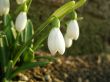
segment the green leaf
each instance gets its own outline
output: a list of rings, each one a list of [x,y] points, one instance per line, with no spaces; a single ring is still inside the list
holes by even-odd
[[[4,26],[8,27],[6,26],[10,25],[11,17],[9,14],[8,15],[4,15]]]
[[[79,1],[75,3],[75,1],[71,1],[62,6],[53,13],[52,16],[58,17],[60,19],[66,15],[67,14],[80,7],[87,1],[85,0],[79,0]]]
[[[35,56],[35,59],[46,59],[50,61],[55,61],[57,59],[55,57],[51,56]]]
[[[26,43],[32,36],[34,34],[33,25],[30,19],[29,21],[28,19],[27,24],[25,29],[21,34],[21,41],[22,43]],[[33,47],[33,42],[32,40],[30,45],[28,45],[27,50],[24,51],[22,56],[24,61],[25,62],[29,62],[33,60],[34,58],[34,53],[32,49]]]
[[[14,42],[16,38],[16,34],[17,35],[15,30],[13,22],[10,15],[5,15],[4,18],[4,31],[6,34],[9,44],[12,45]]]
[[[15,69],[13,73],[11,74],[10,78],[12,78],[17,74],[20,72],[22,72],[28,69],[34,68],[34,67],[38,66],[42,67],[46,66],[49,62],[32,62],[28,63],[25,63],[21,66]]]
[[[10,79],[7,77],[9,77],[12,71],[12,69],[13,61],[11,59],[7,65],[5,77],[8,79]]]
[[[31,21],[32,20],[28,20],[25,28],[23,32],[20,33],[20,38],[19,39],[20,43],[24,43],[23,44],[25,43],[33,36],[34,32],[33,25]]]
[[[35,42],[33,45],[33,50],[35,51],[40,48],[42,43],[48,36],[49,32],[51,29],[50,27],[52,26],[50,25],[41,32],[43,33],[38,34],[40,35],[34,38],[36,38],[34,42]]]
[[[27,23],[26,28],[24,32],[25,36],[25,43],[31,38],[34,33],[32,21],[31,23],[31,20],[28,20]]]
[[[2,67],[4,67],[6,66],[8,59],[9,54],[8,51],[9,53],[8,49],[9,45],[8,44],[6,34],[5,36],[4,32],[0,32],[0,63]],[[4,68],[4,69],[5,69],[6,68]]]
[[[53,16],[60,18],[65,16],[63,15],[67,15],[66,14],[71,12],[72,11],[75,4],[75,1],[71,1],[62,6],[53,13],[52,16]]]
[[[24,52],[23,57],[24,62],[31,62],[34,58],[34,53],[32,49],[30,48],[28,49]]]

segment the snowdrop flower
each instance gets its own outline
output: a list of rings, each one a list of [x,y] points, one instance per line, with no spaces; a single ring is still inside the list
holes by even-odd
[[[19,4],[19,5],[24,3],[26,0],[16,0],[17,4]]]
[[[18,32],[21,32],[25,29],[27,21],[27,13],[25,12],[20,12],[16,19],[15,23],[15,27]]]
[[[67,25],[67,31],[66,31],[68,38],[70,38],[74,40],[77,40],[79,36],[79,28],[78,24],[76,20],[71,20]]]
[[[10,3],[9,0],[0,0],[0,16],[7,15],[9,12],[10,7]]]
[[[65,42],[62,34],[59,28],[53,28],[50,32],[50,33],[48,37],[48,47],[52,55],[56,55],[54,54],[58,51],[60,54],[64,54],[65,50]]]
[[[68,38],[69,37],[65,34],[64,38],[65,40],[65,44],[66,48],[68,48],[72,46],[72,39]]]

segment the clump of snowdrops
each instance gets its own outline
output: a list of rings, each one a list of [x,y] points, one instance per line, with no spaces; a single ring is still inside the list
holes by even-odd
[[[16,10],[11,13],[10,12],[10,0],[0,0],[0,29],[1,27],[0,34],[0,78],[2,82],[7,82],[11,81],[13,77],[15,77],[17,73],[21,72],[27,69],[32,68],[36,66],[43,66],[49,63],[47,62],[39,62],[33,61],[36,57],[34,56],[34,52],[41,48],[41,45],[46,38],[48,38],[47,45],[48,43],[48,47],[52,55],[54,55],[58,52],[60,54],[64,54],[65,50],[65,48],[67,48],[71,47],[72,43],[73,40],[77,40],[79,36],[79,28],[77,20],[77,15],[75,11],[75,9],[79,8],[81,6],[85,3],[85,0],[81,0],[75,3],[75,1],[71,1],[65,4],[54,12],[53,13],[44,23],[39,26],[37,30],[34,30],[33,27],[32,21],[29,19],[28,18],[27,14],[32,1],[33,0],[16,0],[17,6],[18,6]],[[68,21],[67,26],[67,30],[64,36],[63,35],[61,32],[60,27],[60,22],[67,14],[72,13],[70,21]],[[51,25],[47,28],[45,28],[49,25]],[[20,65],[17,65],[17,63],[20,63]],[[38,38],[36,37],[41,36]]]

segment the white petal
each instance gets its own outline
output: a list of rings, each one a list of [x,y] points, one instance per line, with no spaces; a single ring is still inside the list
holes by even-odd
[[[27,21],[27,16],[26,12],[19,12],[21,13],[17,16],[15,24],[16,30],[19,32],[23,31],[25,29]]]
[[[4,9],[4,15],[7,15],[9,12],[9,8],[8,7]]]
[[[50,31],[50,33],[48,37],[48,47],[52,55],[56,55],[55,54],[57,51],[56,44],[55,43],[56,31],[54,28]]]
[[[64,40],[65,38],[65,44],[66,48],[68,48],[72,46],[72,39],[68,38],[66,34],[65,35]]]
[[[64,54],[65,50],[65,42],[62,34],[59,28],[57,28],[56,40],[55,43],[57,47],[58,52],[62,55]]]
[[[63,36],[59,28],[53,28],[50,32],[48,39],[48,47],[52,55],[54,55],[57,51],[61,54],[64,54],[65,50],[65,44]]]
[[[68,23],[67,28],[67,36],[72,39],[77,40],[79,36],[79,28],[78,24],[76,20],[72,20]]]
[[[9,12],[10,7],[10,3],[9,0],[0,0],[0,16],[5,15],[7,15]]]
[[[17,4],[22,4],[27,0],[16,0]]]

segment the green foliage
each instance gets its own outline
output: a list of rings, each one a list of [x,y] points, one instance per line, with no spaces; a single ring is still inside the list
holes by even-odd
[[[25,13],[28,13],[29,8],[32,1],[33,0],[28,0],[22,4],[16,9],[15,13],[11,13],[7,15],[4,15],[3,24],[3,29],[4,30],[0,31],[0,68],[2,68],[3,72],[3,80],[5,80],[9,81],[18,73],[26,70],[37,66],[41,66],[41,67],[46,65],[50,62],[40,62],[34,61],[34,58],[37,59],[46,59],[50,61],[51,60],[55,60],[51,57],[34,57],[34,53],[36,50],[40,48],[43,42],[47,37],[49,32],[52,29],[50,28],[45,28],[51,23],[52,23],[55,18],[58,18],[60,20],[66,15],[71,12],[74,10],[72,9],[76,9],[83,5],[85,2],[85,0],[81,0],[76,3],[73,1],[71,1],[67,3],[55,11],[44,23],[40,25],[38,29],[34,32],[33,27],[33,25],[30,19],[28,19],[26,24],[25,29],[21,31],[19,31],[14,27],[16,26],[13,21],[15,20],[14,17],[15,19],[14,15],[15,17],[18,13],[26,11]],[[22,19],[21,18],[20,23],[22,23]],[[20,65],[16,65],[19,63],[20,63]],[[24,7],[28,6],[27,7],[27,8]],[[40,38],[37,37],[40,36]],[[23,25],[18,25],[21,26]],[[35,39],[36,38],[38,39]]]

